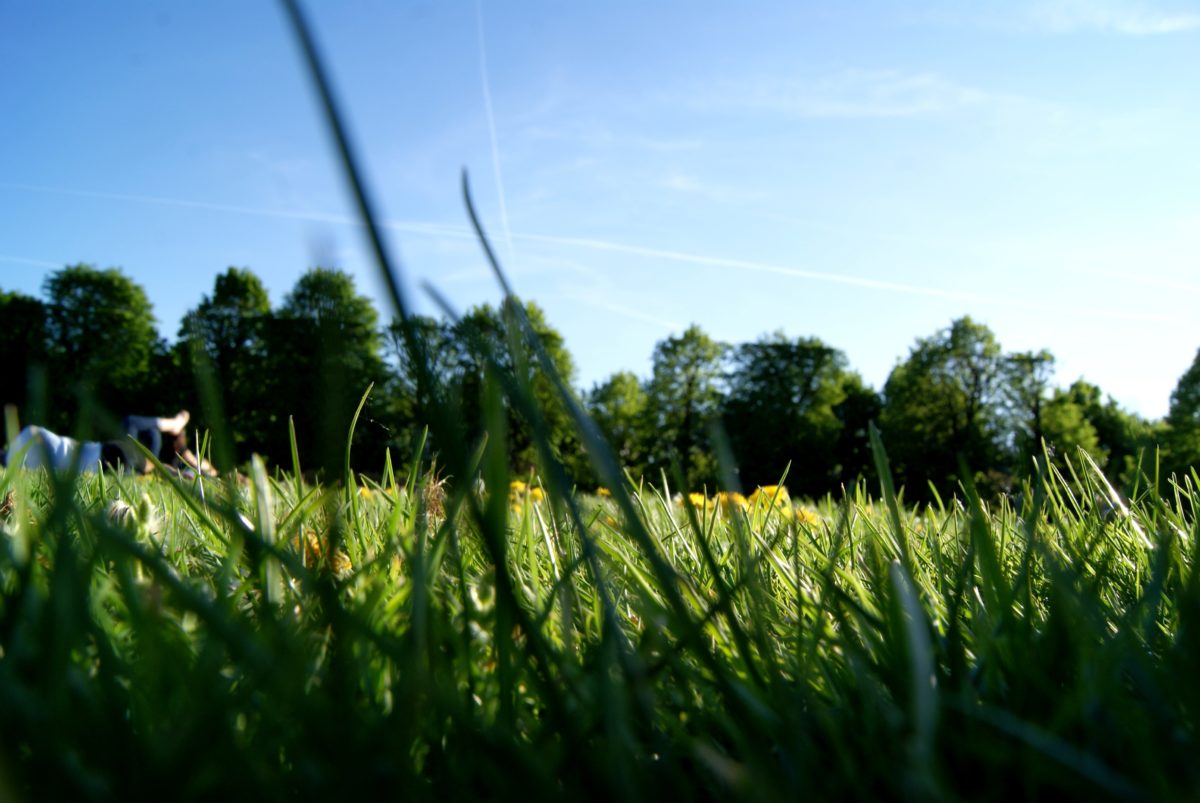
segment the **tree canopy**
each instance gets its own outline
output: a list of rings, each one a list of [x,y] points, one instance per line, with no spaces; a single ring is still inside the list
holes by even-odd
[[[655,481],[662,471],[670,478],[676,466],[682,473],[687,489],[714,488],[719,485],[717,461],[707,429],[720,418],[721,390],[727,346],[709,337],[700,327],[692,325],[680,335],[668,337],[656,346],[652,360],[652,373],[646,389],[645,431],[649,433],[649,457],[647,469]]]
[[[465,443],[478,443],[485,430],[484,401],[488,382],[519,382],[531,391],[551,449],[584,488],[596,482],[565,406],[512,314],[522,314],[556,372],[570,389],[577,371],[564,339],[536,303],[506,310],[479,306],[457,319],[413,318],[432,373],[431,397],[419,400],[416,373],[397,322],[383,326],[373,305],[344,271],[317,266],[305,272],[275,308],[261,280],[247,268],[228,268],[183,319],[172,347],[159,338],[149,298],[120,268],[67,265],[45,279],[42,300],[0,290],[0,357],[6,366],[0,396],[25,410],[26,421],[80,433],[80,411],[94,411],[88,421],[111,427],[125,414],[168,414],[188,405],[198,426],[226,430],[236,462],[260,452],[276,463],[291,464],[290,419],[305,468],[341,471],[350,421],[365,389],[375,385],[352,443],[352,464],[378,471],[386,449],[407,460],[421,437],[424,411],[450,408]],[[850,369],[844,353],[816,338],[773,333],[733,346],[716,341],[696,325],[657,343],[646,379],[623,370],[595,384],[581,400],[631,475],[653,483],[682,471],[682,490],[716,489],[728,478],[719,465],[720,443],[729,444],[735,481],[747,488],[775,483],[789,464],[788,486],[795,495],[820,495],[875,473],[867,433],[871,421],[879,421],[896,478],[913,501],[956,491],[964,464],[985,494],[1011,490],[1044,450],[1064,473],[1082,450],[1125,488],[1153,473],[1156,449],[1167,472],[1181,473],[1200,461],[1200,354],[1178,382],[1166,420],[1152,423],[1128,412],[1083,378],[1066,387],[1054,386],[1055,360],[1047,350],[1005,353],[989,328],[965,316],[915,343],[878,392]],[[522,474],[540,469],[532,422],[505,402],[505,439],[511,470]],[[425,448],[434,454],[442,446],[431,436]]]
[[[44,285],[46,304],[46,343],[50,367],[51,409],[58,411],[52,422],[63,427],[76,421],[79,409],[76,399],[81,394],[102,409],[132,411],[150,395],[152,357],[164,347],[158,335],[151,304],[143,289],[117,268],[101,269],[78,263],[50,275]]]
[[[812,460],[813,455],[833,455],[843,427],[836,410],[846,399],[847,362],[844,354],[815,338],[790,339],[778,332],[734,348],[724,407],[724,422],[744,485],[751,486],[775,484],[790,463],[789,480],[801,487],[831,491],[840,478],[840,466],[834,460]]]

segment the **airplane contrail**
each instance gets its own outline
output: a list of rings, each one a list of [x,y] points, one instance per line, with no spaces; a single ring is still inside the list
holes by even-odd
[[[5,262],[31,265],[43,267],[61,268],[62,264],[45,260],[22,257],[4,254],[0,254],[0,262]]]
[[[671,262],[790,277],[803,280],[859,287],[888,292],[994,305],[1059,315],[1068,314],[1089,318],[1102,318],[1131,321],[1178,322],[1173,317],[1156,314],[1133,312],[1118,309],[1033,303],[1021,300],[965,291],[919,285],[748,260],[706,256],[685,252],[629,244],[594,238],[511,232],[512,240],[640,256]],[[329,213],[275,210],[162,197],[0,182],[0,187],[29,191],[208,210],[275,218],[303,220],[359,227],[361,223],[354,217]],[[435,238],[470,240],[476,235],[465,225],[394,220],[382,223],[383,227],[400,232]]]
[[[506,242],[510,261],[516,266],[516,257],[512,235],[509,225],[501,168],[499,147],[491,98],[482,5],[482,0],[476,0],[477,34],[481,80],[485,111],[489,131],[493,169],[497,191],[502,229]]]

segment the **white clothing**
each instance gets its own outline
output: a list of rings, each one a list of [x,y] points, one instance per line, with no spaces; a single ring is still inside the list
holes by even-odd
[[[79,450],[79,462],[78,471],[83,472],[93,472],[98,470],[101,462],[101,442],[79,442],[72,438],[56,434],[39,426],[27,426],[19,433],[10,446],[8,453],[10,460],[17,456],[28,444],[28,449],[25,453],[23,463],[26,468],[39,468],[47,465],[55,471],[64,471],[69,470],[75,458],[75,452]]]

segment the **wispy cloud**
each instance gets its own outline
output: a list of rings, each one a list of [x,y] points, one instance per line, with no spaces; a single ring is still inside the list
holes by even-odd
[[[760,193],[754,193],[738,187],[715,184],[694,175],[683,173],[670,173],[655,183],[657,187],[678,193],[689,195],[711,201],[727,202],[744,200],[756,197],[760,197]]]
[[[1089,30],[1136,36],[1157,35],[1179,33],[1200,29],[1200,10],[1194,7],[1182,9],[1177,6],[1168,9],[1159,5],[1131,0],[1043,0],[1032,7],[1030,13],[1033,22],[1037,27],[1053,33],[1070,33]]]
[[[1167,322],[1175,319],[1155,312],[1141,312],[1120,307],[1104,308],[1091,305],[1072,307],[1059,304],[1031,302],[1025,300],[947,288],[912,284],[852,275],[813,270],[757,261],[704,256],[685,252],[639,246],[597,239],[514,233],[515,238],[526,241],[577,247],[654,258],[662,261],[721,268],[738,272],[765,274],[901,294],[947,299],[983,305],[1004,307],[1044,313],[1065,314],[1091,319],[1098,318],[1129,321]]]
[[[65,263],[58,263],[45,260],[35,259],[4,254],[0,254],[0,263],[10,263],[35,266],[40,267],[59,268],[64,267]]]
[[[701,139],[663,136],[659,137],[623,132],[617,132],[600,120],[582,119],[568,122],[560,118],[548,122],[537,122],[519,128],[519,134],[525,138],[536,142],[555,141],[566,141],[595,148],[626,148],[656,153],[677,153],[697,151],[705,146]]]
[[[1171,317],[1152,312],[1145,313],[1119,308],[1101,308],[1088,305],[1072,308],[1059,305],[1034,303],[1017,299],[940,287],[913,284],[756,261],[709,256],[593,238],[556,236],[513,231],[512,238],[517,241],[577,248],[645,257],[667,262],[719,268],[737,272],[774,275],[809,281],[843,285],[873,290],[1044,312],[1131,321],[1171,321]],[[0,187],[190,208],[205,209],[244,214],[359,225],[352,217],[316,212],[291,212],[159,197],[1,183]],[[438,239],[469,240],[475,237],[468,227],[459,225],[408,221],[387,221],[383,227],[391,230]]]
[[[878,70],[848,69],[834,74],[785,80],[769,77],[724,83],[713,90],[697,93],[696,105],[721,109],[739,107],[813,118],[871,118],[910,117],[944,113],[976,106],[1005,97],[953,81],[935,72],[908,72],[892,69]]]
[[[667,332],[674,332],[681,331],[686,327],[677,321],[667,319],[626,305],[583,293],[565,292],[562,296],[574,302],[617,315],[627,319],[652,325]]]

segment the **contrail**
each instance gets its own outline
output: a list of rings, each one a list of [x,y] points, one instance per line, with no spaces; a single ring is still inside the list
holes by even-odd
[[[306,221],[356,227],[362,225],[359,219],[348,215],[311,211],[278,210],[164,197],[14,183],[0,181],[0,187],[41,193],[130,202],[172,207],[194,209],[272,218]],[[466,227],[415,221],[392,221],[387,225],[394,230],[417,234],[463,238],[474,237]]]
[[[63,267],[63,263],[58,263],[45,260],[36,259],[0,254],[0,262],[34,265],[34,266],[58,268]]]
[[[899,293],[987,304],[994,304],[1032,311],[1059,314],[1070,313],[1085,317],[1103,317],[1121,320],[1165,322],[1175,320],[1168,316],[1146,314],[1099,308],[1066,307],[1052,304],[1038,304],[977,293],[901,283],[856,276],[815,271],[768,263],[698,255],[682,252],[622,244],[603,240],[530,234],[515,234],[516,239],[621,253],[684,263],[733,269],[743,271],[787,276],[806,280],[847,285]]]
[[[477,32],[481,82],[486,116],[489,130],[494,176],[496,183],[502,229],[504,233],[510,261],[515,266],[516,258],[512,235],[508,220],[501,168],[498,141],[491,99],[489,75],[487,63],[482,4],[482,0],[476,0]]]
[[[508,232],[505,219],[506,236],[513,240],[633,255],[680,263],[791,277],[804,280],[845,285],[896,293],[1002,306],[1058,315],[1070,314],[1086,318],[1102,318],[1133,321],[1178,322],[1170,316],[1131,312],[1117,309],[1041,304],[977,293],[902,283],[858,276],[803,269],[784,265],[701,255],[684,252],[626,244],[602,239]],[[0,182],[0,187],[30,191],[226,212],[276,218],[304,220],[351,226],[362,225],[350,216],[318,212],[296,212],[150,196],[41,186]],[[428,237],[466,240],[475,238],[473,232],[465,226],[415,221],[386,221],[382,225],[390,230]]]
[[[565,297],[573,301],[618,315],[632,320],[651,324],[666,331],[673,332],[683,331],[686,327],[677,322],[664,319],[624,305],[600,300],[583,294],[571,293],[565,293]]]

